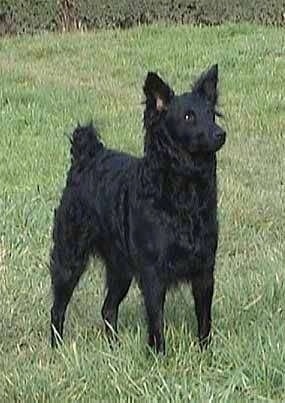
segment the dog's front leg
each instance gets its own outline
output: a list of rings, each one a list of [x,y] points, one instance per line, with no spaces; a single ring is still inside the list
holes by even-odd
[[[214,276],[213,269],[209,269],[196,276],[192,280],[192,289],[194,298],[196,315],[198,324],[198,330],[199,342],[201,349],[205,348],[209,345],[211,338],[211,310],[214,288]]]
[[[165,346],[164,331],[163,327],[164,323],[163,318],[164,310],[164,306],[166,291],[166,286],[161,280],[157,274],[156,269],[152,267],[143,270],[143,273],[141,273],[141,283],[144,299],[147,317],[148,325],[148,342],[149,346],[153,348],[157,353],[165,353]]]

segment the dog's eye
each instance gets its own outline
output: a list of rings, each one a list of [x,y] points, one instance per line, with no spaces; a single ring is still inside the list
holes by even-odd
[[[192,123],[195,121],[195,116],[193,112],[191,111],[190,111],[186,113],[184,117],[184,118],[187,122]]]

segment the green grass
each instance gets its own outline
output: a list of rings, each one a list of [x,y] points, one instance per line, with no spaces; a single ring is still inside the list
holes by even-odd
[[[246,25],[217,28],[170,27],[156,26],[122,32],[118,31],[2,39],[0,43],[1,84],[0,187],[1,224],[0,231],[0,401],[88,401],[117,400],[200,401],[285,400],[285,208],[285,125],[284,73],[285,69],[285,38],[282,29]],[[214,326],[212,348],[201,355],[196,344],[196,323],[190,289],[185,287],[169,294],[166,307],[166,327],[167,357],[155,358],[146,349],[146,328],[141,300],[137,287],[133,287],[120,312],[120,345],[111,350],[104,336],[100,313],[104,293],[102,264],[95,262],[81,282],[73,298],[66,321],[65,346],[56,353],[49,348],[49,313],[51,301],[48,260],[53,209],[57,204],[69,162],[69,144],[65,135],[76,123],[94,118],[101,128],[103,139],[108,145],[140,155],[142,151],[142,84],[148,69],[155,69],[179,91],[189,88],[193,78],[213,62],[219,62],[221,78],[221,104],[226,117],[224,123],[228,132],[228,142],[219,155],[220,219],[221,229],[216,278],[216,290],[213,310]]]

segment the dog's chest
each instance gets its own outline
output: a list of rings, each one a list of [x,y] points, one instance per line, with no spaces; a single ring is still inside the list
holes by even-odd
[[[216,217],[216,196],[214,192],[206,196],[191,191],[183,194],[169,196],[150,199],[147,204],[145,202],[135,206],[132,210],[130,224],[130,252],[135,263],[140,262],[146,262],[148,264],[154,264],[158,269],[163,267],[174,281],[181,279],[189,279],[194,271],[213,264],[216,250],[218,229]]]
[[[217,228],[216,207],[207,203],[198,206],[194,209],[184,209],[177,212],[177,219],[172,222],[173,232],[175,236],[179,243],[183,244],[187,243],[191,247],[193,246],[198,247],[202,244],[206,245],[211,238],[216,236]]]
[[[166,255],[166,265],[175,277],[186,277],[192,273],[205,267],[208,267],[214,264],[216,250],[218,237],[218,226],[216,212],[216,207],[215,198],[202,203],[195,203],[191,210],[183,209],[177,212],[176,219],[169,220],[169,225],[167,230],[169,234],[169,242]]]

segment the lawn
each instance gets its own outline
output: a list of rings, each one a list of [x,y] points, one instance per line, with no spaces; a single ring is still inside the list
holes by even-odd
[[[282,29],[245,25],[230,25],[222,27],[204,28],[182,26],[162,26],[142,27],[126,31],[109,31],[1,39],[0,46],[0,101],[1,109],[0,162],[0,207],[1,215],[0,238],[0,325],[0,401],[108,401],[141,399],[147,401],[235,401],[246,400],[265,401],[285,399],[285,125],[284,73],[285,69],[285,37]],[[146,347],[146,330],[143,308],[138,290],[135,285],[121,307],[119,324],[120,344],[111,350],[104,336],[100,312],[104,294],[104,274],[101,262],[93,262],[74,295],[67,317],[64,348],[52,353],[49,344],[49,315],[51,299],[48,263],[53,210],[58,201],[69,162],[69,143],[66,136],[78,121],[84,122],[94,118],[101,129],[103,140],[109,145],[138,155],[142,155],[142,85],[148,69],[156,70],[179,91],[185,91],[200,72],[214,62],[219,62],[221,82],[221,107],[225,113],[224,124],[228,132],[228,142],[219,154],[220,243],[217,261],[216,288],[213,310],[213,341],[210,351],[200,354],[196,341],[196,327],[191,290],[185,286],[168,295],[166,307],[166,331],[167,355],[163,358],[150,354]]]

